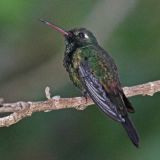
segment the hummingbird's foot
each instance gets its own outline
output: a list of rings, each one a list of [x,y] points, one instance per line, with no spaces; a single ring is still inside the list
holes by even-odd
[[[77,110],[83,110],[87,108],[87,104],[89,96],[86,95],[82,97],[85,98],[85,102],[84,103],[80,105],[75,107]]]
[[[80,106],[76,106],[75,109],[78,110],[82,111],[82,110],[86,109],[86,105],[78,105]]]

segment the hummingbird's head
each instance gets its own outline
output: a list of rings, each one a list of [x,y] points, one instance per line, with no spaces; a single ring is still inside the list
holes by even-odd
[[[64,36],[65,40],[66,47],[71,46],[73,47],[71,48],[82,47],[86,45],[95,44],[97,44],[98,43],[95,37],[91,32],[84,28],[81,28],[77,29],[77,28],[67,31],[65,31],[65,30],[61,28],[56,25],[44,20],[39,19],[42,21],[42,22],[46,24],[50,27],[59,32]]]
[[[86,45],[95,44],[97,44],[98,43],[94,35],[88,30],[84,28],[77,28],[73,29],[68,31],[67,30],[68,34],[69,35],[65,36],[65,41],[68,43],[73,43],[78,47],[82,47]]]

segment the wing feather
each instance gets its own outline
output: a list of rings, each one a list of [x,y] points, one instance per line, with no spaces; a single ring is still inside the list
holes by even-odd
[[[81,62],[79,66],[79,75],[82,81],[86,87],[88,93],[92,99],[101,109],[104,112],[110,117],[115,120],[121,122],[125,121],[124,120],[117,110],[116,106],[110,101],[109,97],[107,97],[107,94],[105,90],[99,81],[91,72],[88,65],[87,61],[83,62]]]

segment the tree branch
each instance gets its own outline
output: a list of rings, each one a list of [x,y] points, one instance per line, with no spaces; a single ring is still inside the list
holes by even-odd
[[[49,89],[47,86],[45,92],[48,100],[44,101],[36,102],[26,102],[20,101],[22,102],[8,103],[4,103],[2,97],[0,100],[0,113],[11,113],[11,114],[0,118],[0,127],[7,127],[16,123],[23,119],[23,118],[31,116],[33,112],[43,112],[41,111],[47,112],[49,111],[62,109],[73,108],[80,110],[82,110],[91,105],[94,104],[92,100],[88,97],[87,99],[83,97],[65,98],[61,98],[57,96],[56,96],[52,98],[50,96]],[[137,95],[147,95],[151,96],[155,93],[160,91],[160,80],[156,81],[143,84],[130,87],[124,87],[123,89],[126,96],[129,97]]]

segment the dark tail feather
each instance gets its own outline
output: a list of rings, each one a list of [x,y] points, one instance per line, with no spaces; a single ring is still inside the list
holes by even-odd
[[[139,137],[136,130],[133,125],[131,121],[128,117],[127,115],[125,118],[124,116],[125,122],[122,122],[122,124],[126,131],[129,137],[133,144],[137,147],[139,147]]]

